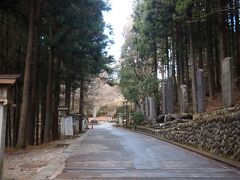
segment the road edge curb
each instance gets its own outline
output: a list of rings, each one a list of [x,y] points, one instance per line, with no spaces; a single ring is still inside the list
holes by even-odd
[[[64,169],[66,162],[66,161],[70,156],[74,154],[78,147],[81,143],[88,135],[90,131],[88,130],[77,139],[64,150],[65,151],[71,150],[63,157],[64,159],[61,163],[57,161],[55,161],[51,163],[44,167],[42,171],[37,174],[33,177],[33,180],[41,180],[46,179],[46,178],[50,180],[55,178],[59,173],[61,169]],[[51,169],[51,171],[48,170]]]
[[[195,148],[190,146],[185,145],[169,140],[159,136],[155,135],[140,131],[130,129],[126,128],[123,129],[128,130],[130,130],[129,131],[141,134],[155,138],[163,141],[177,146],[191,151],[204,156],[219,162],[225,164],[229,166],[237,169],[240,170],[240,162],[239,162],[222,157],[218,156],[208,152],[201,150]]]

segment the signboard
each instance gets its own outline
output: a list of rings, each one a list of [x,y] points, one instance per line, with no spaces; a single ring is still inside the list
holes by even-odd
[[[69,117],[66,117],[65,120],[65,136],[73,136],[73,119],[70,115]]]

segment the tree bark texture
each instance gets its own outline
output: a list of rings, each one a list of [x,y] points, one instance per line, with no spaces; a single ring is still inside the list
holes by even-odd
[[[193,33],[192,26],[190,23],[189,27],[189,31],[190,43],[189,42],[190,46],[190,52],[191,68],[191,73],[192,89],[192,98],[193,112],[197,112],[197,106],[196,89],[196,78],[195,61],[194,53],[193,40]]]
[[[71,83],[69,79],[68,78],[65,82],[65,107],[67,107],[68,108],[67,115],[69,115],[70,109],[71,105],[70,107],[71,103]]]
[[[34,145],[35,129],[36,112],[38,104],[37,105],[38,93],[37,94],[38,87],[38,81],[37,77],[38,73],[38,69],[39,53],[39,37],[40,39],[39,30],[39,25],[40,7],[40,1],[38,1],[37,4],[37,6],[35,18],[36,25],[34,29],[34,40],[33,51],[32,74],[32,79],[31,96],[30,109],[28,121],[29,130],[27,133],[27,143],[30,145]]]
[[[80,92],[79,107],[79,114],[80,114],[83,119],[84,117],[84,92],[85,94],[84,90],[85,92],[84,86],[84,82],[85,81],[81,80],[80,85]],[[82,130],[82,123],[80,123],[79,126],[79,132],[83,131]]]
[[[54,48],[51,44],[49,47],[48,70],[47,86],[46,93],[46,107],[45,118],[44,135],[43,143],[47,143],[51,140],[53,135],[52,131],[53,123],[53,110],[52,112],[53,106],[52,102],[53,86],[53,81],[54,63]],[[54,28],[50,27],[49,32],[50,39],[53,39],[53,29]]]
[[[24,81],[23,90],[23,94],[21,110],[20,117],[19,132],[18,137],[17,148],[25,148],[26,146],[26,136],[27,128],[26,130],[27,115],[29,111],[29,107],[30,87],[30,74],[31,64],[33,49],[34,34],[35,18],[36,5],[35,0],[30,0],[30,9],[29,16],[28,35],[27,52],[26,56],[25,65]]]

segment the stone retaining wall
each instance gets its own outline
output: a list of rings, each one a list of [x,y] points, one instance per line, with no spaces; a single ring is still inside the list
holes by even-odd
[[[206,113],[194,116],[194,120],[178,124],[172,127],[167,129],[159,129],[149,128],[145,126],[137,126],[138,130],[144,131],[144,132],[159,136],[172,141],[183,144],[192,146],[202,150],[208,151],[221,156],[228,157],[235,160],[240,161],[240,107],[236,108],[233,108],[216,111],[213,113]]]

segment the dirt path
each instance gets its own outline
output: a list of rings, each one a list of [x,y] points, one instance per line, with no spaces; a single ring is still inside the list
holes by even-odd
[[[65,152],[69,146],[68,145],[73,143],[78,139],[76,136],[75,138],[64,140],[66,141],[57,141],[50,143],[46,145],[35,147],[29,147],[25,150],[15,150],[7,148],[6,151],[4,159],[4,166],[3,175],[4,179],[9,179],[24,180],[31,179],[40,172],[53,161],[57,160],[59,164],[65,163],[64,162],[66,158],[66,152]]]

